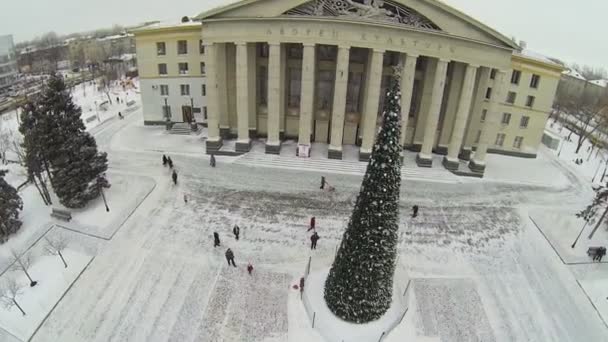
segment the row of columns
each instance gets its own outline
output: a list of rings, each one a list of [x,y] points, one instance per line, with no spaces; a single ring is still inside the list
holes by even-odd
[[[255,111],[255,92],[250,89],[256,66],[251,64],[251,54],[255,52],[255,43],[236,42],[236,74],[238,137],[236,149],[241,153],[250,149],[249,128],[249,119]],[[280,123],[281,111],[285,103],[285,50],[279,42],[270,42],[268,62],[268,111],[266,152],[278,154],[280,150]],[[364,84],[363,115],[361,126],[363,138],[360,150],[360,159],[368,159],[374,143],[385,50],[370,49]],[[423,142],[416,160],[419,166],[432,167],[432,150],[434,146],[448,68],[449,60],[439,59],[434,63],[434,70],[426,75],[431,77],[429,100],[426,112]],[[338,46],[329,150],[329,158],[341,159],[342,154],[342,144],[349,70],[350,46]],[[228,97],[223,91],[221,76],[217,71],[222,69],[220,63],[226,62],[219,51],[223,44],[206,44],[207,85],[209,114],[207,149],[216,150],[221,146],[218,115],[221,111],[221,99]],[[457,169],[459,164],[458,156],[462,148],[473,96],[476,77],[479,66],[467,64],[447,153],[442,164],[449,169]],[[300,108],[299,144],[310,145],[314,116],[314,104],[316,65],[316,50],[314,44],[303,44]],[[405,144],[418,55],[405,53],[402,57],[401,92],[401,108],[402,124],[401,143]],[[481,138],[474,156],[470,163],[471,170],[484,172],[487,148],[491,140],[492,129],[498,122],[498,101],[492,101],[488,116],[483,125]],[[498,71],[495,82],[495,97],[499,98],[503,92],[501,88],[506,72]]]

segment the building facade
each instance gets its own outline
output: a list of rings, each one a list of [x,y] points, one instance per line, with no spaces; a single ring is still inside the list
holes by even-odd
[[[12,35],[5,35],[0,37],[0,94],[2,93],[13,84],[15,79],[17,75],[17,66],[14,43]]]
[[[279,153],[283,139],[296,139],[301,146],[317,142],[329,144],[329,158],[341,159],[343,145],[359,145],[361,161],[369,158],[377,129],[381,123],[385,93],[395,73],[399,73],[401,85],[402,144],[418,153],[417,161],[420,166],[431,166],[433,153],[443,154],[445,168],[457,169],[461,159],[469,160],[470,169],[483,174],[487,152],[535,157],[562,70],[559,65],[521,52],[517,44],[492,29],[436,0],[365,1],[361,0],[246,0],[200,14],[196,34],[192,24],[187,29],[178,26],[171,32],[167,27],[155,34],[153,29],[136,32],[139,66],[142,77],[142,91],[146,124],[164,123],[165,100],[172,114],[185,104],[185,98],[160,95],[159,82],[176,86],[191,76],[179,74],[182,59],[205,66],[203,109],[208,130],[207,151],[212,152],[220,148],[224,139],[237,139],[237,152],[248,152],[251,138],[266,137],[266,153]],[[157,43],[168,42],[173,54],[186,35],[189,45],[203,42],[198,55],[158,57]],[[161,68],[163,57],[169,62]]]

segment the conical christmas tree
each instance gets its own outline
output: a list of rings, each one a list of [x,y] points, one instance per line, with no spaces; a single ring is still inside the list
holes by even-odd
[[[22,223],[19,219],[19,212],[23,207],[23,203],[16,189],[5,181],[4,177],[7,172],[6,170],[0,170],[0,241],[6,240],[7,236],[16,232],[20,229]]]
[[[328,307],[335,315],[347,321],[358,323],[370,322],[379,318],[389,309],[392,300],[393,280],[397,253],[396,248],[398,237],[398,207],[401,178],[401,156],[402,148],[400,144],[400,98],[399,77],[394,77],[389,91],[386,96],[382,127],[377,137],[354,209],[337,254],[326,281],[324,295]]]

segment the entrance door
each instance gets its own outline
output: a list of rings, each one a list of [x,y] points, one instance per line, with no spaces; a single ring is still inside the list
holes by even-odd
[[[192,122],[193,117],[192,108],[193,107],[187,106],[182,106],[183,122],[187,122],[188,123]]]

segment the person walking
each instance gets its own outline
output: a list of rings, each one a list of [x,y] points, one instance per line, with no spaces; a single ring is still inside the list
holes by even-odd
[[[187,204],[188,202],[188,198],[186,194],[183,195],[184,203]]]
[[[216,162],[214,154],[211,154],[210,159],[210,166],[214,168],[215,168],[216,164]]]
[[[220,246],[220,241],[219,234],[216,232],[213,233],[214,241],[214,248]]]
[[[247,270],[250,276],[252,275],[252,272],[254,268],[253,267],[251,263],[248,263]]]
[[[166,166],[168,162],[168,160],[166,156],[164,154],[162,157],[163,166]]]
[[[121,113],[122,112],[118,112],[118,116],[121,121],[123,118],[124,118]]]
[[[412,208],[412,218],[414,218],[418,216],[419,207],[416,205],[415,204]]]
[[[310,228],[306,231],[315,230],[316,220],[315,216],[311,217],[309,227]]]
[[[239,239],[240,229],[238,225],[234,225],[233,230],[233,234],[235,235],[235,239],[238,241]]]
[[[229,267],[232,263],[232,266],[236,267],[236,265],[234,259],[234,255],[231,249],[229,248],[228,248],[225,254]]]
[[[320,238],[316,231],[315,231],[313,235],[312,235],[310,239],[311,239],[311,250],[316,250],[317,244],[317,242]]]
[[[173,170],[172,175],[172,179],[174,183],[174,185],[177,185],[178,177],[178,176],[175,170]]]
[[[170,168],[172,169],[173,167],[173,162],[171,158],[169,157],[167,157],[167,162]]]
[[[325,188],[326,180],[324,176],[322,176],[321,179],[321,184],[320,189],[323,190]]]

